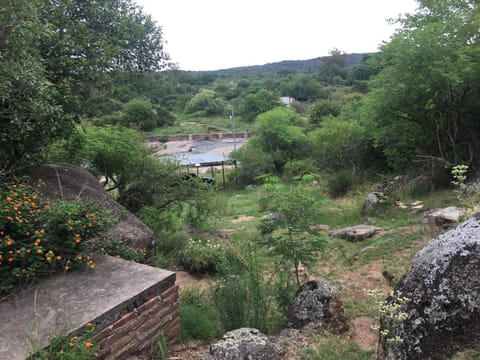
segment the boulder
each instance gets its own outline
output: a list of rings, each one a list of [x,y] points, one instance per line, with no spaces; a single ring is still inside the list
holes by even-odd
[[[451,206],[451,207],[443,208],[430,211],[424,214],[423,218],[423,222],[429,225],[443,227],[447,227],[453,224],[458,223],[461,217],[464,213],[464,210],[460,208]]]
[[[284,214],[280,213],[271,213],[266,215],[261,218],[261,224],[260,228],[262,234],[268,234],[274,231],[278,224],[286,219]]]
[[[335,288],[322,279],[317,279],[305,283],[301,286],[292,300],[287,307],[286,315],[288,320],[297,328],[305,327],[307,325],[329,330],[335,333],[342,333],[349,329],[348,323],[344,314],[344,308],[338,292]]]
[[[368,194],[364,202],[363,207],[365,213],[367,213],[373,210],[378,207],[379,204],[382,204],[386,202],[386,198],[383,192],[373,192]]]
[[[259,360],[274,360],[279,359],[279,352],[274,343],[270,341],[268,337],[256,329],[250,328],[240,328],[226,333],[218,342],[210,346],[209,352],[203,356],[203,360],[248,360],[252,359]]]
[[[366,239],[372,236],[376,233],[381,230],[381,228],[369,225],[360,224],[362,225],[357,225],[350,227],[340,229],[330,232],[330,236],[334,237],[343,238],[347,240],[352,242],[361,241]]]
[[[46,164],[28,168],[25,173],[29,178],[29,183],[40,193],[50,199],[56,199],[65,201],[80,200],[91,200],[101,205],[110,210],[117,223],[107,231],[107,237],[123,241],[131,246],[138,248],[149,248],[153,243],[153,234],[152,230],[124,207],[113,199],[104,189],[98,180],[89,172],[83,168],[67,164],[56,164]]]
[[[415,255],[410,268],[397,285],[394,291],[400,293],[406,300],[400,310],[402,317],[395,320],[384,316],[381,320],[382,328],[389,331],[387,338],[383,337],[379,348],[380,358],[392,360],[401,359],[419,360],[432,359],[449,359],[457,352],[478,344],[480,328],[480,216],[476,216],[468,219],[456,228],[447,231],[431,241]],[[396,337],[403,342],[397,344],[387,341]],[[396,302],[393,297],[386,300],[390,304]]]

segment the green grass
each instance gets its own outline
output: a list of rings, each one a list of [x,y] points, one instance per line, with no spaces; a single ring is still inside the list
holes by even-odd
[[[363,351],[356,343],[351,340],[346,340],[338,336],[327,334],[317,339],[317,345],[318,349],[308,348],[299,351],[300,358],[304,360],[336,360],[340,359],[345,360],[369,360],[374,358],[374,351]]]

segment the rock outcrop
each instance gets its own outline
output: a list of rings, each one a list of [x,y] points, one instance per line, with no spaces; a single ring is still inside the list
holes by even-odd
[[[438,209],[430,211],[425,213],[423,218],[423,222],[432,226],[444,227],[448,227],[457,223],[458,223],[461,217],[465,212],[463,209],[456,207],[448,207],[446,208]]]
[[[273,342],[270,341],[268,337],[256,329],[250,328],[240,328],[226,333],[218,342],[210,346],[209,352],[202,358],[205,360],[248,360],[252,359],[259,360],[274,360],[279,359],[279,354],[277,349]]]
[[[287,308],[287,317],[294,327],[300,328],[309,325],[329,330],[335,333],[342,333],[349,329],[348,323],[344,314],[344,308],[338,292],[335,288],[322,279],[318,279],[313,281],[309,281],[302,285],[290,303]]]
[[[480,327],[480,215],[468,219],[457,227],[446,232],[431,241],[415,255],[410,269],[394,289],[408,300],[400,309],[405,318],[399,321],[383,317],[381,321],[383,328],[388,328],[389,333],[387,337],[391,339],[397,337],[402,341],[399,345],[382,338],[379,350],[382,359],[396,360],[405,359],[413,360],[438,359],[450,359],[456,352],[466,349],[477,343]],[[395,299],[389,298],[387,303],[392,304]]]
[[[349,241],[354,242],[361,241],[366,239],[372,236],[382,229],[381,228],[369,225],[360,224],[350,227],[340,229],[330,232],[330,236],[334,237],[343,238]]]
[[[117,220],[117,223],[107,232],[107,236],[113,239],[121,240],[130,245],[137,248],[147,248],[151,247],[153,240],[153,234],[152,230],[120,204],[111,198],[111,197],[95,177],[85,169],[73,165],[56,163],[36,166],[27,169],[26,174],[29,178],[29,183],[39,192],[48,198],[67,201],[76,200],[91,200],[107,208]]]

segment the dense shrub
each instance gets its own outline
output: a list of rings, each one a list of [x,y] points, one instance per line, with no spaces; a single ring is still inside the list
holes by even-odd
[[[18,181],[1,184],[0,191],[0,275],[2,281],[0,285],[0,293],[13,291],[20,285],[33,281],[39,276],[48,272],[58,270],[67,271],[78,268],[94,269],[95,264],[91,256],[93,248],[101,246],[92,239],[112,223],[109,213],[105,210],[91,203],[79,201],[51,203],[45,201],[29,187]]]
[[[341,197],[347,194],[347,192],[351,189],[353,185],[353,181],[352,176],[348,171],[341,171],[331,176],[328,180],[327,185],[327,189],[328,193],[332,198],[336,198]]]
[[[190,239],[187,243],[184,250],[181,253],[180,258],[180,262],[188,271],[196,273],[213,273],[217,271],[217,267],[225,253],[224,248],[219,245],[214,243],[209,240],[199,239]]]
[[[205,342],[209,342],[216,336],[220,335],[218,329],[217,322],[216,324],[214,310],[203,291],[196,287],[186,289],[182,292],[180,300],[180,310],[181,336],[183,341],[196,340],[201,340]]]

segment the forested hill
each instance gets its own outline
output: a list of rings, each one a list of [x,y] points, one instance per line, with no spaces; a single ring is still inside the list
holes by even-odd
[[[190,73],[213,73],[216,75],[231,77],[229,76],[238,76],[242,77],[247,76],[258,76],[256,75],[273,76],[281,72],[318,71],[324,57],[315,58],[306,60],[287,60],[279,62],[269,63],[262,65],[247,66],[211,71],[193,71]],[[360,54],[346,54],[347,62],[347,66],[350,66],[362,63],[369,54],[365,53]]]

